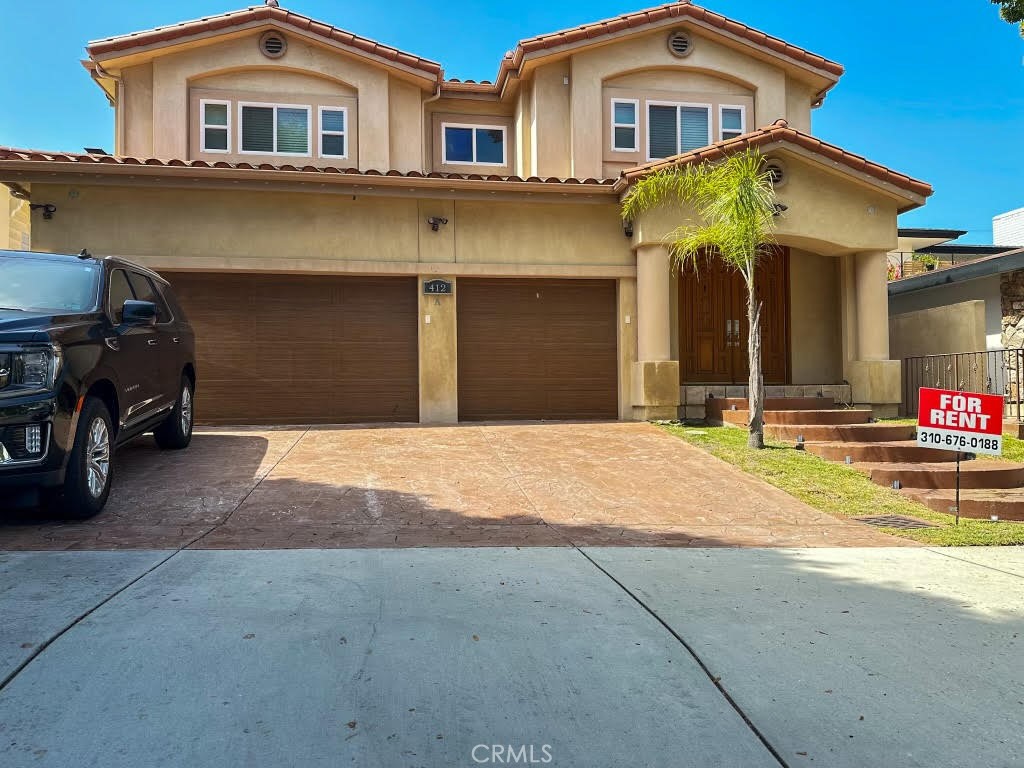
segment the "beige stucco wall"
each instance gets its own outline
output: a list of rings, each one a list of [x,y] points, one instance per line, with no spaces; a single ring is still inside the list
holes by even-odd
[[[18,250],[30,250],[32,246],[31,232],[32,228],[32,217],[28,201],[14,197],[9,187],[0,184],[0,210],[4,215],[3,223],[0,227],[0,248]]]
[[[425,423],[453,423],[458,421],[457,355],[457,278],[453,275],[419,275],[417,283],[419,298],[419,338],[420,422]],[[422,288],[424,280],[437,278],[446,279],[453,283],[453,295],[424,295]]]
[[[379,264],[385,270],[388,264],[479,264],[499,275],[508,266],[536,265],[555,268],[564,266],[568,273],[597,269],[603,277],[629,270],[634,262],[627,238],[623,237],[615,204],[579,203],[520,203],[483,200],[445,200],[300,193],[197,190],[181,191],[136,187],[36,185],[36,194],[59,202],[60,214],[37,230],[39,249],[56,251],[79,250],[84,242],[93,253],[138,256],[154,266],[189,268],[190,262],[201,268],[266,269],[321,271],[315,261]],[[434,233],[426,221],[431,215],[449,219]]]
[[[189,135],[192,122],[188,109],[188,89],[198,80],[221,87],[231,84],[246,90],[294,78],[295,74],[345,85],[359,93],[359,169],[391,169],[391,87],[387,71],[336,49],[319,45],[295,35],[288,36],[289,44],[285,56],[274,60],[264,57],[257,46],[261,31],[255,31],[250,34],[162,56],[149,63],[124,70],[125,92],[122,105],[126,139],[124,150],[126,154],[167,158],[187,157]],[[401,119],[400,132],[405,133],[405,123],[410,120],[419,127],[420,109],[417,99],[413,113],[407,114],[412,105],[407,93],[399,93],[394,110]],[[409,147],[404,145],[400,163],[409,164]],[[152,146],[147,145],[147,124],[152,132]],[[324,92],[322,82],[314,92]],[[300,91],[292,103],[299,103]],[[410,146],[419,154],[414,141]]]
[[[727,78],[754,93],[754,109],[758,123],[763,124],[788,116],[793,103],[787,102],[786,73],[780,68],[755,58],[744,52],[721,44],[691,29],[694,42],[692,53],[683,60],[673,56],[666,46],[668,30],[661,30],[608,45],[581,51],[571,57],[570,97],[572,149],[572,174],[578,177],[594,177],[602,175],[604,135],[602,85],[605,81],[643,70],[657,69],[677,73],[670,81],[673,90],[687,91],[687,72]],[[809,101],[802,109],[811,110]],[[543,108],[545,102],[541,99],[539,107]],[[542,163],[539,171],[545,172]]]
[[[790,329],[791,351],[791,383],[795,385],[841,383],[843,376],[840,315],[840,279],[838,259],[798,249],[790,249]]]
[[[890,355],[893,359],[956,352],[986,351],[986,332],[985,302],[975,300],[896,315],[890,317]]]

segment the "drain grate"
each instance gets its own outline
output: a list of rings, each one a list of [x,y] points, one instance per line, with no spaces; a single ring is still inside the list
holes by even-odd
[[[906,530],[935,528],[939,527],[922,520],[898,515],[885,515],[883,516],[877,516],[859,517],[854,519],[865,524],[877,527],[892,528]]]

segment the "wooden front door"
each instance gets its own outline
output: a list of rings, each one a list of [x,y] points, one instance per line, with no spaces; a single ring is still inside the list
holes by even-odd
[[[679,322],[680,376],[682,384],[746,384],[749,374],[747,344],[749,332],[746,286],[740,273],[729,268],[716,258],[710,258],[684,270],[679,276]],[[766,384],[786,384],[789,376],[789,325],[788,248],[777,248],[759,263],[756,278],[757,290],[764,304],[762,312],[762,362]]]

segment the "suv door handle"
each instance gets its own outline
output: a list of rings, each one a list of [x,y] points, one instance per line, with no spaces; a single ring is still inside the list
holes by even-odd
[[[146,342],[150,346],[156,346],[158,345],[158,341],[154,339],[151,339]]]

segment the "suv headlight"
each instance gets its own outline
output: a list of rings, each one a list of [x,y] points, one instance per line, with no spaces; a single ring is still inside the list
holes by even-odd
[[[29,347],[8,351],[0,351],[0,389],[6,395],[25,394],[29,392],[48,390],[53,388],[59,375],[63,356],[60,345],[46,345],[48,346]]]

